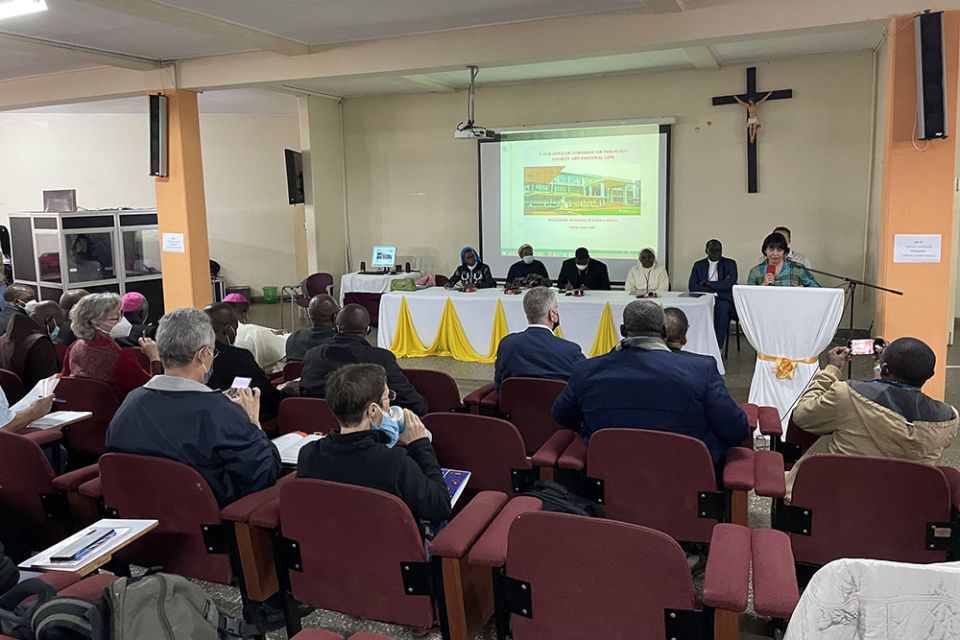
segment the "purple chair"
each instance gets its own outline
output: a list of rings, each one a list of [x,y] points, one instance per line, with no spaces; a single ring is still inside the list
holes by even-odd
[[[298,308],[301,314],[306,310],[312,297],[316,295],[324,293],[332,295],[335,287],[333,277],[330,273],[318,272],[312,274],[297,285],[284,286],[282,290],[290,294],[291,328],[295,328],[295,313]],[[281,329],[282,325],[282,312],[281,314]]]

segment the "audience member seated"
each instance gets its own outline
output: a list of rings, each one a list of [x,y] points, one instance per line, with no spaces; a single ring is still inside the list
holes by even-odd
[[[37,300],[34,290],[30,287],[24,285],[12,284],[7,287],[3,294],[4,306],[0,313],[0,336],[6,332],[12,318],[19,315],[25,317],[27,316],[26,308],[27,304]]]
[[[705,245],[706,258],[696,261],[693,265],[688,283],[688,290],[692,292],[715,293],[714,312],[714,327],[719,346],[722,350],[726,341],[730,320],[736,316],[732,293],[733,286],[737,284],[738,276],[737,263],[732,259],[722,256],[723,245],[719,240],[711,239]]]
[[[395,404],[421,415],[428,411],[428,404],[408,380],[397,363],[395,355],[388,350],[371,345],[366,338],[370,330],[369,312],[359,304],[348,304],[337,314],[336,325],[337,335],[328,342],[312,349],[305,355],[300,383],[301,396],[325,398],[327,380],[332,372],[348,364],[359,363],[378,364],[385,369],[389,388],[396,393]]]
[[[157,326],[148,322],[149,312],[149,303],[141,293],[135,292],[129,292],[121,298],[121,308],[125,321],[120,324],[129,324],[129,332],[125,335],[116,337],[116,342],[123,347],[134,347],[139,346],[139,339],[143,337],[152,339],[156,337]]]
[[[516,288],[528,285],[530,275],[542,277],[549,280],[549,276],[545,266],[540,261],[535,259],[532,246],[528,244],[522,244],[518,250],[518,254],[521,260],[516,262],[509,268],[505,282],[505,288]]]
[[[286,395],[272,385],[266,374],[257,364],[251,352],[234,344],[239,323],[233,307],[228,303],[219,303],[207,307],[206,311],[214,329],[217,345],[212,373],[206,382],[211,389],[227,391],[231,388],[236,377],[250,378],[250,388],[258,389],[260,394],[259,411],[260,420],[265,422],[277,416],[280,403]]]
[[[60,364],[58,354],[49,334],[63,318],[63,312],[55,302],[46,301],[39,303],[30,303],[30,317],[17,314],[10,321],[8,330],[0,338],[0,367],[14,372],[19,376],[28,391],[39,381],[60,372]]]
[[[664,338],[667,345],[670,350],[676,353],[683,353],[682,348],[687,342],[687,333],[689,326],[688,320],[686,315],[681,309],[674,307],[668,307],[663,309],[664,319]]]
[[[68,291],[61,295],[59,303],[64,313],[65,317],[54,340],[67,346],[71,345],[76,339],[72,329],[72,322],[70,318],[70,312],[74,305],[82,298],[90,294],[84,288]]]
[[[557,288],[569,290],[577,289],[586,290],[610,290],[610,282],[606,263],[590,258],[588,250],[584,247],[576,248],[575,257],[563,261],[557,283]]]
[[[480,261],[477,253],[472,247],[464,247],[460,253],[461,262],[445,286],[451,288],[460,283],[464,288],[471,287],[479,289],[496,287],[496,283],[488,266]]]
[[[819,437],[787,475],[787,488],[789,496],[798,467],[810,456],[825,453],[893,458],[936,464],[957,433],[959,423],[957,409],[926,395],[920,389],[935,374],[936,354],[923,342],[914,338],[901,338],[887,345],[880,357],[880,378],[866,381],[841,381],[841,369],[851,357],[846,347],[836,347],[827,352],[828,365],[816,374],[798,401],[792,415],[793,425]]]
[[[283,332],[249,322],[248,314],[250,306],[249,301],[240,293],[230,293],[225,296],[223,302],[230,305],[233,309],[239,322],[236,335],[235,346],[251,351],[258,366],[270,375],[282,370],[282,361],[285,355],[287,335]]]
[[[507,335],[499,343],[495,365],[495,383],[497,390],[505,379],[512,377],[524,377],[547,378],[565,380],[569,378],[572,365],[585,359],[578,344],[556,337],[553,332],[559,325],[559,315],[555,292],[545,287],[536,287],[527,291],[523,298],[523,308],[529,324],[525,331]]]
[[[4,392],[0,388],[0,431],[16,433],[34,421],[46,415],[52,407],[54,396],[50,395],[33,401],[23,411],[15,412],[10,408],[9,402]]]
[[[257,389],[240,389],[233,399],[204,385],[214,366],[215,342],[214,332],[209,320],[202,311],[184,307],[164,316],[159,323],[157,342],[165,373],[154,377],[127,396],[108,427],[106,444],[109,451],[164,457],[193,467],[206,479],[221,506],[273,485],[280,475],[280,457],[278,451],[259,427],[258,417],[260,394]]]
[[[633,266],[629,271],[625,285],[625,290],[632,295],[660,294],[669,291],[669,277],[665,268],[658,263],[654,252],[651,248],[645,248],[638,254],[638,264]]]
[[[328,342],[336,335],[334,329],[336,317],[340,310],[339,305],[333,297],[327,294],[317,294],[311,298],[308,308],[308,313],[312,326],[298,330],[289,337],[286,342],[286,361],[302,361],[306,353],[312,348]]]
[[[100,380],[111,384],[120,391],[122,396],[146,383],[152,375],[161,371],[157,345],[151,338],[140,338],[139,344],[151,362],[151,371],[144,370],[135,356],[119,347],[109,335],[122,318],[120,296],[113,293],[95,293],[82,298],[71,308],[71,327],[78,339],[67,349],[64,358],[62,375]]]
[[[339,431],[333,431],[324,438],[307,445],[300,451],[297,468],[298,478],[312,478],[372,488],[396,495],[407,504],[415,518],[435,523],[448,519],[451,512],[449,496],[436,455],[423,424],[409,408],[404,410],[405,429],[400,434],[398,425],[389,414],[391,391],[384,368],[374,364],[351,364],[339,368],[331,374],[327,383],[327,401],[340,426]],[[405,447],[394,447],[399,441]]]
[[[701,439],[707,446],[716,467],[722,465],[727,449],[742,442],[749,434],[747,418],[728,392],[712,358],[685,357],[672,353],[663,338],[664,317],[659,305],[649,300],[636,300],[625,306],[621,331],[624,338],[613,352],[576,364],[567,385],[553,405],[553,416],[560,425],[580,431],[584,438],[603,428],[643,428],[676,433]]]
[[[762,245],[762,251],[767,259],[752,268],[748,277],[748,284],[768,286],[820,287],[820,285],[807,269],[801,264],[787,259],[790,251],[786,239],[780,233],[772,233],[765,238]]]
[[[790,260],[799,263],[808,269],[812,268],[812,264],[810,258],[805,255],[799,253],[792,247],[790,247]],[[788,247],[792,244],[792,234],[789,228],[783,226],[779,226],[773,229],[773,233],[778,233],[784,236]]]

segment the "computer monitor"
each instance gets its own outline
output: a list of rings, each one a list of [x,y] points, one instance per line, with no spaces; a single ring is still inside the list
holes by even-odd
[[[374,246],[372,253],[371,266],[376,267],[395,267],[396,250],[396,246]]]

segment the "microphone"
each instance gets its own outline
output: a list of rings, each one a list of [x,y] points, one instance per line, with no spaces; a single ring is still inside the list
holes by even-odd
[[[768,263],[767,269],[766,270],[766,274],[775,276],[776,272],[776,266]]]

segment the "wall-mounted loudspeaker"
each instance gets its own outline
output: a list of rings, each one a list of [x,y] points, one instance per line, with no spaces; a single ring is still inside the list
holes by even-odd
[[[944,138],[948,135],[946,103],[943,12],[931,12],[927,10],[914,18],[917,75],[916,73],[917,97],[917,124],[918,138],[923,140]]]
[[[168,175],[168,144],[167,97],[159,94],[149,96],[150,148],[150,170],[149,175],[164,177]]]

